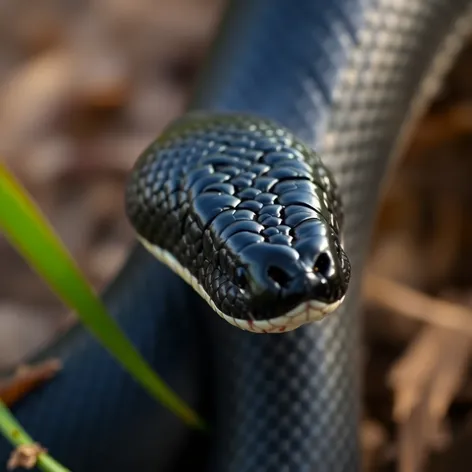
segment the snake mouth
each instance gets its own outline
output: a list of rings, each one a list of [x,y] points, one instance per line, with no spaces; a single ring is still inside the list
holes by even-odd
[[[232,317],[222,313],[218,313],[223,319],[232,325],[249,332],[256,333],[272,334],[288,332],[296,329],[305,324],[321,320],[334,311],[343,303],[345,297],[331,304],[324,304],[314,300],[302,303],[287,313],[278,317],[265,320],[245,320]]]
[[[178,275],[194,289],[210,306],[220,317],[232,325],[243,330],[255,333],[281,333],[294,330],[303,325],[315,321],[319,321],[332,312],[343,302],[344,297],[334,303],[326,304],[319,301],[311,300],[300,304],[288,312],[280,316],[264,320],[247,320],[227,315],[220,310],[210,296],[204,289],[195,277],[169,252],[151,243],[139,235],[138,239],[141,243],[154,257],[167,266]]]

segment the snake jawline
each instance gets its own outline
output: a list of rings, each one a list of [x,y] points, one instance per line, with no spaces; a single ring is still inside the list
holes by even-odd
[[[182,266],[176,258],[169,252],[157,246],[150,243],[142,237],[136,236],[142,245],[156,258],[163,263],[184,280],[199,294],[220,317],[232,325],[243,330],[255,333],[282,333],[294,330],[305,324],[320,320],[338,308],[345,298],[331,304],[324,304],[318,301],[313,301],[302,303],[285,315],[269,320],[253,320],[247,321],[229,316],[223,313],[215,304],[208,293],[204,289],[195,277],[191,274],[189,270]]]

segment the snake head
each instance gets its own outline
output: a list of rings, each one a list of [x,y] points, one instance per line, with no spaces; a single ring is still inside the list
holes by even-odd
[[[268,120],[245,115],[221,114],[216,115],[192,114],[174,122],[139,158],[129,179],[126,194],[127,214],[141,241],[152,253],[189,283],[221,317],[237,327],[254,332],[283,332],[322,318],[337,308],[346,294],[350,277],[350,264],[341,244],[342,214],[339,196],[333,178],[315,153],[284,128]]]

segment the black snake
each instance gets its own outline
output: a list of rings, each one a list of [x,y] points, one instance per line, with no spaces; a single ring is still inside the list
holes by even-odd
[[[223,319],[240,328],[259,333],[284,332],[322,318],[337,308],[344,298],[350,278],[350,263],[339,242],[343,214],[334,181],[316,153],[307,147],[279,125],[264,119],[236,114],[189,114],[165,130],[159,139],[143,152],[132,173],[127,189],[127,211],[142,243],[159,259],[175,271],[197,291]]]
[[[278,335],[249,333],[225,323],[185,280],[137,245],[103,296],[108,308],[153,367],[191,405],[209,421],[210,433],[193,432],[149,397],[79,325],[37,357],[60,356],[66,365],[60,376],[20,402],[13,411],[30,434],[73,471],[146,471],[285,472],[300,471],[353,472],[360,469],[359,427],[360,415],[360,321],[357,314],[359,283],[382,181],[412,126],[436,92],[466,36],[472,17],[470,0],[238,0],[229,8],[189,108],[209,117],[228,113],[272,120],[294,137],[287,150],[267,150],[246,164],[228,151],[212,164],[213,171],[228,159],[239,167],[251,189],[259,175],[251,166],[264,166],[270,152],[282,152],[281,161],[296,153],[293,144],[301,141],[318,153],[336,182],[343,205],[342,240],[352,266],[351,281],[343,304],[326,318]],[[180,242],[186,235],[185,249],[196,230],[192,218],[173,219],[176,214],[169,206],[169,223],[141,217],[143,208],[128,197],[128,211],[137,230],[155,247],[162,247],[192,274],[223,314],[246,323],[277,319],[306,301],[317,299],[328,305],[341,299],[346,288],[348,266],[337,240],[340,210],[331,181],[317,164],[310,169],[296,163],[292,170],[300,176],[284,174],[306,201],[310,235],[319,230],[324,248],[314,249],[312,237],[307,240],[303,277],[299,267],[279,266],[277,258],[250,252],[243,265],[232,248],[218,264],[219,276],[214,279],[192,263],[202,252],[184,254],[179,248],[163,247],[164,241]],[[259,223],[258,205],[242,210],[248,218],[236,226],[269,247],[273,237],[280,252],[297,244],[296,228],[305,223],[287,224],[280,199],[291,190],[260,192],[275,195],[277,202],[259,202],[272,207]],[[201,237],[227,209],[236,212],[243,201],[257,202],[254,194],[226,178],[213,182],[213,194],[233,197],[198,226]],[[161,204],[182,209],[181,180],[169,171],[165,182],[178,192],[169,192]],[[215,227],[206,249],[208,255],[229,235]],[[0,463],[5,463],[11,448],[3,439],[0,443]],[[158,235],[161,223],[177,233],[164,238]],[[280,287],[271,291],[267,278],[269,266],[278,269],[269,278]],[[303,317],[296,318],[296,325],[312,317],[305,304]],[[241,308],[241,289],[245,291],[245,305]],[[334,282],[319,285],[332,274]],[[284,317],[280,327],[288,327]],[[312,163],[306,157],[298,162]]]

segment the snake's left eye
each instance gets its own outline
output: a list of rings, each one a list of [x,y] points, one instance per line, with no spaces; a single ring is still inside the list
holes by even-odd
[[[246,289],[248,285],[248,281],[245,269],[242,267],[238,267],[236,270],[235,277],[235,281],[238,286],[242,289]]]

